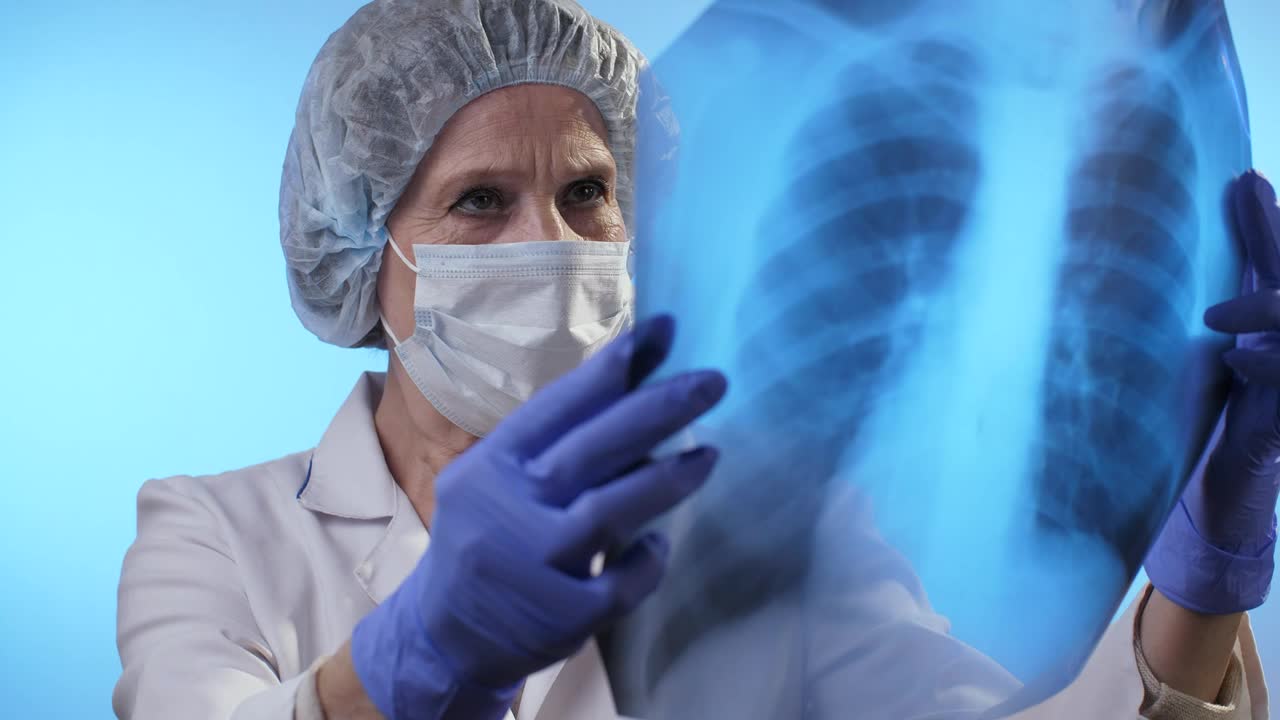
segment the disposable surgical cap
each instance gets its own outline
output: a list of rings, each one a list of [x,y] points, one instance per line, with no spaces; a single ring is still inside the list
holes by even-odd
[[[323,45],[305,80],[285,158],[279,207],[281,234],[293,307],[305,326],[324,341],[347,348],[357,344],[374,328],[377,317],[376,278],[387,237],[385,221],[439,132],[459,109],[484,93],[519,84],[548,83],[576,89],[592,100],[603,116],[618,174],[617,195],[628,229],[632,226],[632,188],[638,101],[645,59],[621,33],[592,17],[572,0],[379,0],[364,6]]]

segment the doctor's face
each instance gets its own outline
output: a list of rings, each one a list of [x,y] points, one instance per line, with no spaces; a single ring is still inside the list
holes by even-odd
[[[412,244],[491,244],[549,240],[626,241],[626,232],[615,192],[617,168],[607,142],[605,122],[592,101],[577,91],[558,86],[530,84],[501,89],[472,101],[452,117],[436,139],[386,223],[390,233],[407,258],[413,259]],[[412,335],[415,275],[390,253],[386,253],[378,277],[379,304],[397,337]]]

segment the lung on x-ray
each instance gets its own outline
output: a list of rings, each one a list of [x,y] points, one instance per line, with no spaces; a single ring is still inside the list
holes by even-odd
[[[671,566],[656,595],[599,641],[620,713],[650,720],[990,717],[1040,701],[1073,680],[1114,614],[1193,468],[1219,413],[1229,378],[1219,356],[1231,340],[1203,327],[1202,311],[1239,290],[1242,256],[1222,203],[1227,183],[1250,164],[1246,100],[1221,0],[720,0],[654,63],[672,112],[649,122],[680,126],[678,150],[653,142],[662,132],[641,132],[636,276],[641,315],[674,312],[679,334],[668,372],[713,365],[728,372],[732,388],[724,403],[683,441],[718,444],[723,458],[707,487],[659,523],[672,540]]]

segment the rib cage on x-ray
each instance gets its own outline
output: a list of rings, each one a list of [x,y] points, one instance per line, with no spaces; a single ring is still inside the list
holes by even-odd
[[[776,239],[776,249],[760,265],[764,272],[751,280],[737,323],[743,338],[739,353],[747,385],[761,388],[749,401],[751,418],[789,424],[786,447],[769,446],[763,455],[748,451],[728,454],[726,473],[743,478],[736,502],[754,506],[765,543],[743,547],[741,538],[716,537],[723,529],[714,515],[702,516],[682,550],[698,554],[702,570],[705,582],[697,587],[703,604],[676,600],[669,626],[660,630],[655,662],[669,662],[693,637],[707,610],[729,617],[750,610],[775,594],[795,591],[804,578],[808,558],[810,522],[823,498],[821,487],[835,475],[840,457],[870,410],[877,388],[892,375],[899,356],[918,341],[922,318],[910,310],[911,295],[928,294],[947,273],[937,263],[948,256],[967,217],[967,190],[977,185],[978,161],[971,134],[975,103],[963,83],[976,69],[962,50],[939,43],[923,43],[909,51],[917,65],[926,69],[927,82],[906,88],[864,63],[847,70],[859,78],[858,93],[821,109],[800,131],[793,151],[802,158],[812,157],[815,137],[833,140],[816,161],[801,160],[799,173],[782,191],[760,232]],[[721,442],[735,448],[758,447],[755,442],[734,438],[753,434],[730,427]],[[804,489],[767,480],[782,474],[812,485]],[[834,195],[809,189],[840,188]],[[662,668],[653,667],[649,676],[660,677]]]
[[[913,565],[938,611],[952,619],[955,636],[994,658],[1043,697],[1079,668],[1171,506],[1213,419],[1225,376],[1216,358],[1224,343],[1199,326],[1199,313],[1234,289],[1239,267],[1217,202],[1226,180],[1249,163],[1242,90],[1220,1],[1098,0],[1049,7],[1009,0],[804,1],[720,0],[657,65],[685,132],[673,198],[641,220],[639,283],[641,311],[674,310],[681,323],[674,366],[718,364],[730,371],[731,397],[696,435],[724,449],[715,477],[687,507],[663,522],[675,541],[667,580],[651,600],[601,644],[621,712],[655,720],[675,718],[732,680],[707,667],[707,693],[649,704],[674,668],[711,633],[773,606],[810,608],[815,545],[814,527],[835,492],[851,486],[870,499],[878,532]],[[731,694],[761,693],[760,708],[773,708],[772,688],[741,686]],[[1007,458],[970,455],[968,440]],[[887,667],[885,682],[913,669]],[[991,475],[949,476],[966,468]]]
[[[1175,471],[1177,403],[1186,319],[1194,299],[1191,255],[1198,240],[1198,224],[1192,194],[1197,168],[1195,150],[1185,132],[1181,102],[1173,85],[1138,68],[1116,68],[1099,84],[1098,107],[1088,108],[1097,126],[1070,180],[1069,213],[1064,231],[1066,246],[1056,289],[1057,314],[1045,377],[1042,423],[1071,429],[1041,434],[1037,483],[1039,518],[1048,527],[1064,526],[1101,534],[1124,557],[1129,573],[1137,572],[1148,539],[1161,521],[1149,508],[1168,503],[1166,479]],[[1119,483],[1113,470],[1118,466],[1131,470]]]

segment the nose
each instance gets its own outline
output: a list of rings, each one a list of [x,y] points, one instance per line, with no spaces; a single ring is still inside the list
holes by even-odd
[[[510,242],[553,240],[582,240],[564,216],[554,197],[539,197],[524,204],[508,226]]]

